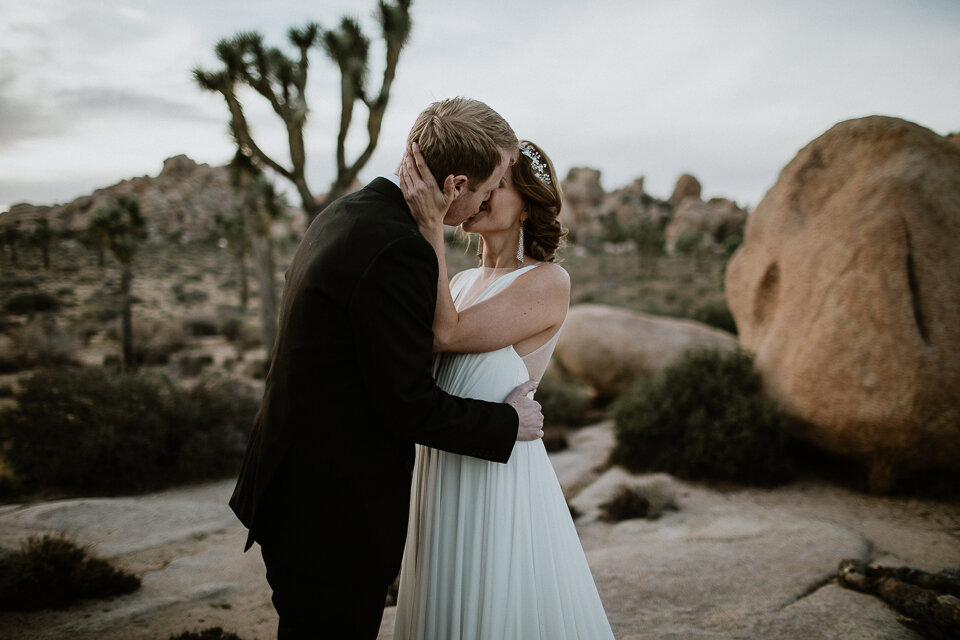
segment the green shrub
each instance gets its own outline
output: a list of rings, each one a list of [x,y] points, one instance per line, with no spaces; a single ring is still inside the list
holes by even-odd
[[[778,406],[762,393],[760,375],[754,370],[752,356],[742,351],[697,350],[687,354],[652,380],[639,380],[617,402],[614,408],[616,443],[611,459],[633,470],[657,470],[688,478],[726,480],[768,485],[788,480],[792,475],[792,467],[786,454],[787,442],[786,421]]]
[[[56,311],[60,309],[60,303],[58,299],[50,293],[43,291],[28,291],[15,294],[8,299],[4,305],[4,310],[12,314],[23,315],[34,313]]]
[[[563,426],[578,427],[589,423],[591,419],[591,412],[593,404],[593,395],[589,388],[584,385],[565,381],[560,375],[548,374],[541,380],[534,398],[541,404],[546,423],[552,426]]]
[[[134,320],[133,336],[134,357],[139,364],[165,364],[170,361],[172,354],[187,346],[187,334],[182,322],[171,319],[157,319],[139,318]]]
[[[652,520],[658,519],[667,511],[674,511],[678,509],[674,493],[655,482],[645,486],[633,487],[623,484],[618,486],[613,496],[607,501],[598,505],[601,512],[600,519],[609,522],[618,522],[629,519],[642,518]]]
[[[59,326],[54,317],[47,315],[35,317],[23,327],[14,333],[13,337],[25,367],[34,366],[48,366],[60,364],[70,364],[77,361],[78,340],[74,332],[65,327]]]
[[[219,333],[231,342],[236,342],[243,336],[244,324],[242,317],[231,315],[222,319],[219,326]]]
[[[691,318],[697,321],[723,330],[736,335],[738,332],[734,318],[727,305],[724,301],[707,302],[695,309]]]
[[[136,591],[141,583],[138,577],[117,569],[102,559],[88,556],[86,551],[65,537],[46,535],[42,537],[29,537],[18,550],[0,560],[0,610],[11,611],[29,611],[47,608],[64,608],[79,600],[94,598],[106,598]]]
[[[620,485],[613,496],[607,501],[598,505],[601,512],[600,519],[609,522],[618,522],[629,519],[646,518],[650,511],[650,501],[631,487],[624,485]]]
[[[238,383],[226,381],[200,383],[188,392],[173,386],[167,378],[154,374],[112,375],[98,368],[42,370],[21,383],[15,406],[0,413],[0,445],[22,491],[53,489],[85,494],[126,493],[159,489],[180,483],[227,476],[238,471],[248,432],[259,403]]]

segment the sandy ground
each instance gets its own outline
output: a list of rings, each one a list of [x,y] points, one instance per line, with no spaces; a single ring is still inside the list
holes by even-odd
[[[216,626],[238,633],[245,640],[274,638],[276,621],[257,548],[246,554],[241,553],[245,532],[225,506],[233,481],[221,481],[147,496],[0,507],[0,545],[9,547],[26,534],[64,530],[121,566],[142,576],[144,585],[137,593],[107,601],[89,602],[65,610],[18,614],[0,614],[0,639],[165,640],[172,634]],[[738,528],[766,519],[789,520],[843,532],[845,539],[856,540],[866,559],[936,571],[945,566],[960,566],[960,504],[927,499],[875,497],[818,481],[802,481],[774,489],[734,488],[717,489],[669,480],[677,492],[679,511],[658,521],[631,521],[614,525],[586,518],[578,519],[578,528],[617,638],[691,638],[786,637],[771,632],[744,636],[744,622],[734,617],[722,626],[715,619],[724,606],[719,592],[717,606],[703,608],[714,613],[684,613],[692,632],[647,625],[647,613],[630,605],[631,576],[646,572],[643,560],[625,567],[603,560],[625,544],[649,544],[683,537],[675,532],[696,522],[700,532],[684,541],[692,549],[717,530],[711,541],[717,561],[731,567],[752,561],[737,544]],[[871,597],[831,587],[828,573],[815,598],[826,598],[826,611],[837,609],[837,594],[854,601],[842,616],[869,616],[869,626],[853,625],[857,632],[832,635],[826,632],[791,637],[920,638],[897,623],[895,613]],[[552,456],[563,486],[582,488],[584,497],[606,480],[593,469],[610,442],[609,429],[601,426],[578,437],[571,451]],[[689,592],[700,578],[689,573],[670,577],[663,591]],[[387,640],[392,636],[393,609],[386,609],[380,639]],[[800,629],[813,628],[819,623],[811,613],[799,610]],[[770,572],[793,570],[788,564],[770,567]],[[775,622],[783,616],[780,608],[770,614]],[[658,584],[644,584],[641,588],[657,590]],[[833,557],[828,555],[829,567],[835,569]],[[741,524],[730,527],[732,516]]]

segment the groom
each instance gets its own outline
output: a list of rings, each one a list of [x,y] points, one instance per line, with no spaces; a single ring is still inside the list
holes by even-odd
[[[438,390],[432,377],[432,324],[437,294],[438,264],[432,246],[421,236],[393,176],[378,178],[359,191],[337,200],[316,218],[306,232],[288,270],[279,319],[279,333],[261,405],[230,506],[249,529],[247,550],[255,540],[260,544],[279,619],[279,640],[298,638],[377,638],[387,587],[398,573],[406,531],[415,443],[497,462],[507,462],[515,440],[533,440],[543,435],[539,404],[525,396],[536,386],[528,382],[514,390],[503,404],[458,398]],[[518,139],[502,117],[480,101],[458,98],[431,104],[418,118],[408,137],[407,148],[416,141],[434,176],[454,176],[456,195],[443,221],[453,226],[474,215],[500,182],[517,153]]]

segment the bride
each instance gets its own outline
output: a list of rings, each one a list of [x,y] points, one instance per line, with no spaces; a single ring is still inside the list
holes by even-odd
[[[520,640],[605,639],[613,636],[562,492],[541,440],[517,443],[507,464],[494,463],[418,445],[406,546],[402,563],[394,636],[395,640]],[[565,233],[558,220],[562,199],[552,163],[538,146],[523,140],[518,159],[476,215],[463,222],[462,230],[480,235],[481,266],[458,274],[447,284],[442,217],[455,195],[451,175],[440,192],[416,145],[403,162],[400,181],[421,231],[437,252],[440,271],[434,328],[435,376],[440,387],[453,395],[500,401],[520,382],[541,379],[556,343],[569,305],[570,282],[567,272],[553,260]]]

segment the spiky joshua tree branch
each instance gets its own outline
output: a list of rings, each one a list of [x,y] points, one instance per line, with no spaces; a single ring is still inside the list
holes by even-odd
[[[399,57],[411,31],[410,0],[379,0],[376,15],[386,47],[386,63],[379,91],[375,95],[368,90],[367,77],[370,42],[355,19],[344,17],[336,30],[324,30],[315,22],[288,31],[288,39],[298,52],[290,58],[278,48],[265,46],[262,35],[256,32],[242,32],[219,42],[214,49],[224,68],[217,71],[193,70],[194,79],[202,89],[220,93],[224,97],[230,113],[230,127],[239,142],[241,152],[290,181],[296,188],[309,222],[331,201],[344,194],[373,154],[377,144]],[[310,49],[319,45],[341,70],[341,112],[336,155],[336,175],[323,202],[317,202],[305,176],[306,152],[303,133],[309,111],[306,95]],[[266,154],[254,139],[237,91],[247,85],[269,102],[273,110],[283,121],[286,127],[291,166],[287,167]],[[347,160],[345,146],[357,101],[367,108],[367,146],[352,163]]]

